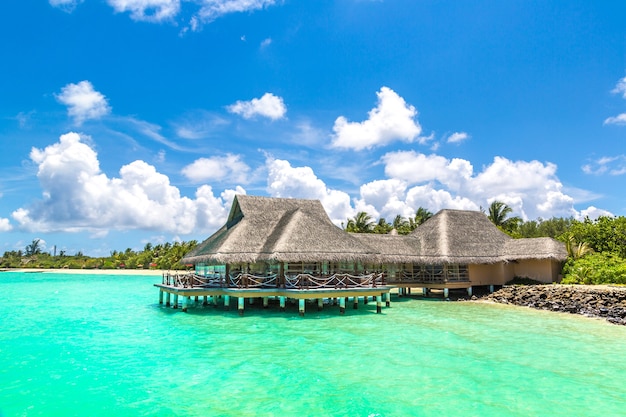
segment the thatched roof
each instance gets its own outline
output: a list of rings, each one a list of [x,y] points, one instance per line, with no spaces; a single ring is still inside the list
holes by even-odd
[[[373,250],[333,224],[319,200],[311,200],[259,197],[236,195],[226,224],[182,259],[186,263],[212,262],[227,263],[269,261],[296,262],[337,261],[364,261],[376,255]]]
[[[496,228],[483,213],[475,211],[453,210],[442,210],[428,220],[407,236],[347,233],[333,224],[319,201],[312,200],[260,197],[236,195],[227,222],[223,227],[199,245],[182,260],[186,263],[213,262],[218,263],[242,263],[262,261],[294,262],[345,261],[356,261],[380,263],[411,263],[434,264],[450,263],[467,264],[486,264],[526,259],[546,259],[565,260],[567,255],[563,244],[551,238],[523,239],[513,239]]]
[[[508,261],[527,259],[552,259],[560,261],[566,260],[568,255],[564,244],[554,239],[547,237],[539,237],[541,238],[510,239],[504,248],[503,255]]]

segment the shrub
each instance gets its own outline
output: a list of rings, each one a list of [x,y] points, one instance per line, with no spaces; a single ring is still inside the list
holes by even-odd
[[[571,259],[567,261],[563,269],[563,277],[562,284],[626,284],[626,261],[618,255],[613,253],[602,252],[589,254],[581,258],[575,260]]]

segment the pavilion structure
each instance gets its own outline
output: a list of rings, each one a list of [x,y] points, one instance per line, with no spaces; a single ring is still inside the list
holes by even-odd
[[[391,288],[397,288],[400,295],[408,294],[412,288],[421,288],[426,295],[433,289],[441,290],[446,298],[449,290],[463,289],[470,295],[474,286],[487,286],[492,290],[516,276],[528,277],[543,282],[558,281],[562,263],[567,255],[563,244],[551,238],[513,239],[496,228],[482,212],[443,209],[407,236],[348,233],[333,224],[318,200],[276,198],[236,195],[226,224],[184,257],[182,262],[194,265],[194,272],[182,274],[164,274],[162,284],[155,284],[160,290],[159,301],[177,308],[181,296],[183,311],[204,296],[204,303],[223,304],[227,309],[235,298],[241,315],[246,303],[261,302],[266,308],[271,300],[278,300],[281,310],[289,300],[298,302],[300,315],[304,314],[307,299],[321,309],[324,303],[339,304],[342,314],[350,297],[356,309],[360,297],[366,304],[370,298],[376,299],[377,312],[381,312],[383,300],[389,306]]]

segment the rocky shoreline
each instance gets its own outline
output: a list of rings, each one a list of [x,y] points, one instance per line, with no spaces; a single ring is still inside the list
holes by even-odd
[[[498,303],[529,307],[539,309],[583,315],[589,317],[596,317],[605,319],[611,323],[621,325],[626,325],[626,287],[565,285],[554,284],[550,285],[522,285],[506,286],[499,290],[482,298],[484,300]]]

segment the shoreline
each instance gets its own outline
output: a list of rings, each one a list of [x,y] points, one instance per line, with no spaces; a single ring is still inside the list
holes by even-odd
[[[164,270],[144,269],[69,269],[37,268],[18,268],[12,269],[0,269],[0,277],[2,272],[36,273],[57,274],[86,275],[127,275],[150,276],[161,276],[168,271]]]
[[[548,284],[544,285],[520,285],[506,286],[493,293],[477,299],[477,301],[499,303],[550,311],[581,315],[586,317],[603,319],[613,324],[626,325],[626,287],[603,285],[577,285]]]

